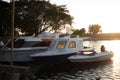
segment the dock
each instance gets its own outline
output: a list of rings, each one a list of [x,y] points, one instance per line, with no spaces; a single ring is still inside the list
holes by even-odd
[[[4,64],[0,64],[0,80],[29,80],[35,78],[35,77],[30,70],[30,67],[26,66],[12,66],[12,67],[9,65]]]

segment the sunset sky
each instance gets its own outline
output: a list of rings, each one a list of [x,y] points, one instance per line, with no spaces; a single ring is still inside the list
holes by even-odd
[[[100,24],[102,27],[103,32],[109,33],[110,32],[120,32],[120,27],[119,29],[120,25],[120,0],[50,0],[51,3],[55,3],[59,5],[61,5],[66,4],[68,9],[69,9],[70,13],[74,18],[74,22],[73,27],[79,29],[80,29],[84,27],[84,28],[88,29],[90,23],[91,24]]]
[[[120,25],[120,0],[49,0],[51,3],[59,5],[68,5],[66,6],[70,13],[74,18],[73,28],[78,29],[85,28],[87,31],[89,26],[91,24],[97,24],[101,25],[102,29],[103,32],[105,33],[116,32],[120,32],[120,27],[119,29]]]

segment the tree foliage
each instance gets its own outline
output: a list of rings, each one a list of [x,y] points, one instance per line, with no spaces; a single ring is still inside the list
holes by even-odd
[[[89,25],[88,32],[90,34],[97,34],[101,32],[101,26],[98,24],[92,24],[94,25]]]
[[[73,30],[73,33],[71,34],[75,35],[84,36],[86,31],[85,28],[84,28],[80,29],[81,30],[77,29]]]
[[[11,8],[10,4],[6,2],[0,1],[0,35],[4,36],[2,35],[10,34],[11,28]]]
[[[65,5],[58,6],[45,1],[41,1],[37,0],[38,1],[32,0],[25,0],[21,1],[16,1],[15,4],[16,4],[15,9],[16,13],[15,14],[15,27],[21,29],[21,31],[26,33],[27,34],[31,34],[35,33],[37,34],[42,32],[46,30],[52,31],[51,30],[56,32],[56,31],[60,29],[61,25],[69,24],[70,26],[72,23],[73,17],[70,17],[72,16],[67,13],[69,13],[68,10],[67,10]]]

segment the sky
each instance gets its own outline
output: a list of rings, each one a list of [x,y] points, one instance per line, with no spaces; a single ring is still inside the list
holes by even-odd
[[[78,29],[85,28],[87,31],[90,24],[97,24],[101,25],[102,31],[104,33],[109,33],[120,32],[120,28],[119,30],[120,24],[120,0],[48,0],[53,4],[62,5],[66,5],[66,7],[69,11],[70,15],[74,17],[73,23],[74,22],[72,26],[74,27],[72,28]]]

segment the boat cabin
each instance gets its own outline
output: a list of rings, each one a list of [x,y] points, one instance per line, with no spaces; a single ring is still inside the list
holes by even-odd
[[[15,39],[14,42],[14,48],[19,48],[23,47],[21,48],[30,47],[41,47],[39,46],[43,47],[41,46],[46,47],[44,46],[49,46],[50,42],[51,41],[46,41],[48,42],[43,41],[38,38],[39,39],[35,38],[36,39],[32,38],[30,39],[32,40],[22,39],[18,38],[20,39]],[[6,43],[5,47],[10,48],[11,46],[11,40],[10,40]]]
[[[79,51],[79,50],[84,48],[83,44],[83,40],[79,38],[74,37],[76,38],[72,38],[69,36],[70,37],[66,37],[55,39],[52,41],[48,49],[49,50],[53,50],[64,51],[62,50],[69,51]]]

